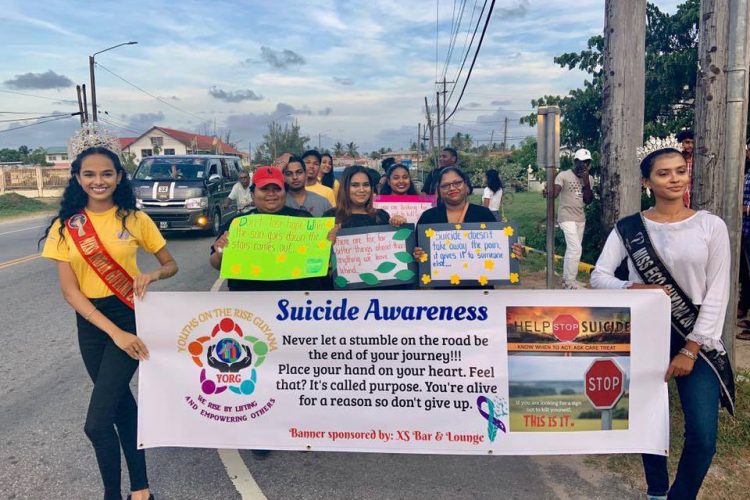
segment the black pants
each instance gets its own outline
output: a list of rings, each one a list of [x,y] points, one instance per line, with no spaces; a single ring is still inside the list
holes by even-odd
[[[741,238],[740,273],[739,271],[740,291],[738,309],[746,312],[750,310],[750,235],[746,236],[744,234]]]
[[[85,367],[94,384],[88,409],[84,430],[93,445],[105,490],[105,500],[121,498],[121,476],[120,447],[123,451],[129,471],[131,491],[137,491],[148,487],[145,458],[145,452],[137,449],[137,405],[128,385],[139,363],[115,345],[109,336],[77,314],[79,344]],[[92,299],[92,303],[115,324],[127,332],[135,333],[135,312],[117,298],[113,296],[102,299]]]

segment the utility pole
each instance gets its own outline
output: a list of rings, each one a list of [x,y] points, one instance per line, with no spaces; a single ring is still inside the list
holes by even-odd
[[[642,146],[645,96],[645,40],[646,0],[632,0],[625,2],[614,0],[606,0],[605,8],[603,84],[602,143],[601,197],[603,230],[606,235],[621,217],[640,211],[641,192],[639,167],[635,158],[636,147]]]
[[[724,150],[726,115],[727,76],[726,72],[729,37],[729,3],[725,0],[701,0],[699,19],[698,71],[696,80],[695,111],[695,143],[692,173],[691,208],[708,210],[721,216],[726,201],[725,184],[725,161]]]
[[[81,87],[80,85],[76,85],[77,98],[78,102],[79,110],[79,114],[80,118],[81,126],[83,126],[85,119],[83,104],[81,92]]]
[[[442,122],[438,113],[438,134],[440,137],[440,128],[442,124],[442,143],[438,140],[440,149],[449,145],[446,128],[447,124],[447,111],[446,106],[447,84],[456,83],[452,81],[446,81],[445,77],[443,77],[442,81],[436,81],[435,84],[442,84],[443,90],[436,93],[436,101],[439,106],[440,94],[442,94]]]
[[[442,148],[441,133],[441,116],[440,93],[436,91],[436,97],[437,119],[437,145],[438,149]],[[444,114],[444,109],[443,112]]]
[[[506,116],[504,120],[504,121],[503,144],[502,149],[503,152],[507,150],[507,133],[508,121],[508,117]]]
[[[494,139],[494,129],[492,129],[491,134],[490,141],[489,143],[488,150],[492,150]]]
[[[559,162],[560,134],[560,109],[556,106],[540,106],[537,110],[537,166],[545,168],[547,196],[546,203],[546,284],[547,289],[555,288],[554,275],[554,262],[555,246],[554,242],[555,230],[555,199],[552,195],[554,191],[555,179]]]
[[[85,118],[85,122],[89,123],[89,117],[87,103],[86,85],[84,83],[82,86],[83,102],[84,114]]]
[[[427,126],[429,130],[429,156],[435,156],[434,135],[434,129],[431,118],[431,115],[428,103],[427,97],[425,97],[425,105],[427,122]],[[434,165],[437,166],[437,159],[436,157]]]
[[[724,191],[727,195],[723,213],[718,213],[728,225],[731,251],[731,282],[728,308],[725,316],[722,339],[729,355],[730,360],[734,361],[736,322],[734,304],[738,304],[738,287],[741,252],[741,219],[740,212],[743,202],[744,145],[748,111],[748,64],[750,60],[750,48],[748,44],[748,25],[750,21],[750,0],[730,0],[727,70],[727,94],[724,153],[726,164],[721,170],[725,171]]]
[[[97,116],[96,92],[95,81],[95,61],[94,56],[89,56],[90,81],[91,87],[91,93],[92,115],[92,121],[94,122],[98,121]]]

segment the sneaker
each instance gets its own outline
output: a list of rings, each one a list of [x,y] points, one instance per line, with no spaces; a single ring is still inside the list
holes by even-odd
[[[576,280],[575,283],[579,289],[586,289],[588,288],[588,284],[581,282]]]

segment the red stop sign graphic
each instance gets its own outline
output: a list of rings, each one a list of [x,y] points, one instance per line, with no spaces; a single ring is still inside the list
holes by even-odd
[[[625,374],[616,361],[609,359],[596,359],[591,365],[585,373],[585,394],[589,400],[596,409],[610,409],[614,407],[622,396],[624,392]]]
[[[555,318],[552,324],[552,332],[555,337],[561,341],[567,342],[568,341],[572,341],[578,336],[579,330],[579,322],[575,317],[569,314],[561,314]]]

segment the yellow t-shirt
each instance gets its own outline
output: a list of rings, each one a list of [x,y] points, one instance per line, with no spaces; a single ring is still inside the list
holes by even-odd
[[[122,220],[116,216],[117,206],[102,213],[85,212],[108,254],[133,277],[140,274],[136,260],[137,248],[141,247],[151,254],[156,253],[166,245],[165,240],[150,217],[143,212],[138,211],[129,215],[126,222],[126,231],[122,231]],[[61,223],[57,219],[50,230],[42,252],[43,257],[58,261],[69,262],[77,278],[80,290],[87,298],[101,298],[113,295],[111,290],[84,259],[68,232],[68,228],[64,229],[65,240],[60,240],[59,229]]]
[[[306,190],[317,194],[322,196],[328,200],[332,207],[336,207],[336,199],[334,193],[332,189],[325,186],[319,182],[314,185],[307,185],[305,188]]]
[[[338,194],[340,186],[340,183],[338,179],[334,179],[334,183],[333,188],[334,196],[337,201],[338,198]]]

